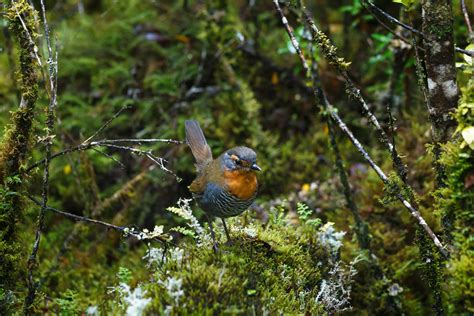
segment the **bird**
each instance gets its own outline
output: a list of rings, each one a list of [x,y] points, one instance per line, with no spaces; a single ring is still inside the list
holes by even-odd
[[[213,248],[217,253],[218,249],[212,225],[212,221],[213,217],[220,217],[225,231],[228,243],[232,242],[225,222],[225,218],[237,216],[247,210],[254,201],[256,197],[258,189],[258,184],[256,172],[262,170],[257,163],[257,155],[253,149],[243,146],[235,147],[225,151],[217,158],[213,159],[212,151],[207,142],[203,132],[199,124],[196,120],[185,120],[186,143],[190,148],[196,162],[197,175],[193,182],[189,185],[189,189],[197,203],[204,211],[207,217],[211,234],[213,241]]]

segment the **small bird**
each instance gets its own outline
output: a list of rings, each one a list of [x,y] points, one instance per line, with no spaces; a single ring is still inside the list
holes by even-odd
[[[221,217],[228,242],[230,242],[230,238],[224,218],[236,216],[248,209],[255,199],[258,188],[258,183],[255,171],[262,171],[256,161],[257,157],[255,151],[247,147],[241,146],[230,149],[221,154],[217,159],[213,159],[212,153],[201,128],[198,122],[194,120],[185,120],[186,141],[189,146],[196,161],[197,175],[196,179],[190,184],[189,189],[200,206],[205,212],[207,216],[212,237],[214,244],[214,250],[217,251],[217,245],[212,225],[212,216]]]

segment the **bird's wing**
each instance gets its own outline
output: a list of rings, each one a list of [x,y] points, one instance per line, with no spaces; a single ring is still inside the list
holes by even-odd
[[[190,184],[189,188],[190,192],[191,192],[195,194],[202,194],[204,191],[207,184],[206,177],[204,176],[199,176]]]
[[[186,141],[190,148],[195,158],[198,171],[202,170],[202,168],[213,160],[211,150],[208,144],[201,128],[198,122],[194,120],[185,120]]]

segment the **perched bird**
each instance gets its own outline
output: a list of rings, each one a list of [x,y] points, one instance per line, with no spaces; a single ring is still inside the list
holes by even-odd
[[[228,241],[230,242],[230,238],[224,218],[236,216],[248,209],[255,199],[257,193],[258,187],[257,179],[255,171],[262,171],[256,162],[256,155],[255,151],[247,147],[239,146],[228,150],[223,153],[217,158],[213,159],[212,153],[201,128],[198,122],[194,120],[185,120],[186,141],[189,146],[196,161],[197,175],[196,179],[192,182],[189,188],[197,202],[207,215],[212,238],[214,242],[214,249],[217,250],[217,245],[212,225],[212,217],[221,217]]]

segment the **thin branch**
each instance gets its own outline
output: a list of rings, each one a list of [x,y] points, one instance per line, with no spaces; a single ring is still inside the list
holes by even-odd
[[[51,44],[49,27],[47,22],[44,1],[40,0],[43,22],[44,30],[48,51],[49,79],[51,95],[47,111],[46,128],[46,137],[45,148],[46,154],[43,174],[42,197],[42,202],[38,218],[38,224],[32,251],[28,260],[28,278],[27,276],[28,293],[25,299],[24,308],[24,312],[27,312],[31,305],[34,301],[36,292],[37,284],[35,284],[33,277],[33,272],[37,265],[36,258],[41,239],[41,235],[44,225],[44,219],[47,206],[49,190],[49,168],[51,157],[51,150],[53,138],[55,115],[55,110],[57,102],[57,65],[58,67],[57,52],[54,60]]]
[[[148,139],[116,139],[108,140],[106,139],[98,141],[104,144],[125,143],[123,142],[136,143],[151,143],[162,142],[172,144],[186,144],[184,143],[186,142],[177,140],[169,139],[159,139],[152,138]]]
[[[82,144],[84,144],[88,143],[104,130],[125,110],[131,108],[131,106],[127,105],[125,105],[117,112],[107,121],[92,135],[84,141],[83,142]]]
[[[392,34],[404,42],[411,45],[410,41],[405,37],[394,30],[392,29],[381,20],[376,14],[372,14],[375,19],[377,20],[380,25]],[[368,11],[371,13],[372,13],[370,10]]]
[[[130,142],[133,143],[142,143],[163,142],[173,144],[182,144],[185,142],[176,140],[168,139],[125,139],[109,140],[105,139],[103,140],[95,141],[87,143],[82,143],[79,145],[69,148],[57,153],[51,155],[51,159],[53,159],[73,152],[80,151],[88,150],[93,147],[97,147],[109,145],[112,145],[116,143]],[[27,168],[26,167],[25,173],[29,173],[33,169],[45,163],[45,158],[34,163]],[[107,147],[113,147],[109,146]]]
[[[461,0],[461,7],[463,14],[463,15],[466,25],[468,29],[469,35],[471,35],[473,34],[473,30],[471,24],[468,12],[465,2],[465,0]]]
[[[402,22],[397,19],[381,9],[373,4],[371,1],[363,0],[362,3],[368,5],[368,11],[373,15],[375,14],[374,10],[375,11],[386,18],[388,20],[393,23],[398,25],[410,31],[411,32],[417,34],[423,38],[427,37],[422,32],[414,28],[409,25]]]
[[[393,186],[396,190],[395,195],[410,212],[410,213],[429,236],[442,254],[448,256],[448,252],[423,218],[417,208],[404,198],[402,194],[402,190],[398,184],[391,181],[380,168],[372,159],[362,145],[352,133],[347,126],[342,120],[337,113],[337,109],[330,105],[324,94],[319,84],[313,87],[316,98],[319,98],[320,102],[326,103],[327,110],[339,127],[349,138],[356,148],[362,155],[386,186]],[[290,39],[295,38],[286,18],[283,13],[279,5],[278,0],[272,0],[276,9],[280,14],[282,21]],[[299,56],[304,68],[309,75],[318,82],[308,65],[303,54],[299,54]],[[298,43],[295,39],[292,43],[296,51],[302,52]]]
[[[171,241],[169,237],[164,235],[158,236],[153,236],[152,238],[148,238],[146,232],[143,232],[131,226],[119,226],[101,221],[82,216],[67,212],[48,206],[47,205],[46,210],[59,214],[63,216],[74,220],[79,221],[90,223],[105,227],[108,229],[112,229],[123,233],[125,237],[133,237],[139,240],[155,240],[164,243],[170,243]],[[30,195],[26,195],[30,200],[39,206],[43,204],[38,200]]]
[[[96,152],[102,155],[118,164],[122,169],[125,169],[125,165],[120,161],[111,155],[107,153],[96,148],[92,147],[91,149]]]
[[[412,216],[416,219],[418,223],[426,232],[443,255],[447,257],[449,256],[449,252],[447,250],[442,244],[436,235],[431,229],[424,219],[419,211],[409,202],[404,198],[401,192],[401,188],[396,184],[391,181],[384,173],[381,169],[371,158],[360,142],[358,141],[339,116],[334,108],[330,107],[330,113],[333,118],[341,129],[346,134],[357,149],[363,156],[372,168],[382,180],[384,184],[389,186],[393,184],[396,188],[397,192],[395,195],[410,212]]]
[[[362,95],[360,89],[357,88],[346,70],[342,65],[342,59],[336,53],[335,49],[330,42],[326,35],[318,29],[313,20],[306,9],[307,8],[303,8],[303,13],[312,33],[314,39],[318,44],[323,53],[330,63],[335,66],[335,67],[344,79],[346,83],[346,92],[360,103],[366,116],[375,128],[379,135],[381,141],[387,148],[390,154],[394,166],[400,178],[403,182],[407,182],[408,167],[404,164],[395,147],[384,130],[381,126],[376,117],[370,110],[369,104],[365,100]]]
[[[400,26],[415,34],[420,36],[425,40],[430,41],[424,33],[400,21],[386,12],[381,9],[373,4],[372,2],[366,0],[362,0],[362,3],[368,5],[368,11],[373,15],[375,15],[375,11],[386,18],[391,22]],[[473,57],[474,55],[474,51],[469,51],[455,46],[455,50],[460,53]]]

